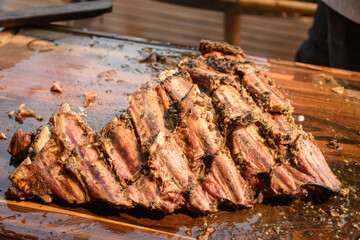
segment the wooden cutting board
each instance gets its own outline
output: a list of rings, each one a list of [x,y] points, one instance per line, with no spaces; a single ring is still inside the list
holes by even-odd
[[[116,238],[143,239],[194,239],[207,234],[212,239],[357,239],[360,235],[360,73],[264,58],[248,57],[260,66],[264,67],[293,104],[297,123],[302,124],[306,131],[313,133],[331,168],[341,181],[348,194],[335,196],[331,200],[320,203],[314,203],[308,200],[290,199],[280,199],[257,205],[253,208],[241,208],[234,210],[224,209],[216,213],[203,216],[194,216],[185,211],[167,215],[146,209],[118,210],[101,203],[85,205],[69,205],[57,199],[52,204],[44,204],[34,201],[17,201],[5,199],[5,193],[11,183],[7,178],[19,163],[12,159],[6,150],[12,135],[19,128],[30,131],[47,122],[51,115],[63,101],[70,103],[73,110],[83,113],[85,120],[97,131],[116,114],[128,108],[127,97],[144,82],[154,78],[159,71],[175,65],[181,56],[198,54],[195,50],[134,38],[56,27],[44,28],[26,28],[16,32],[6,31],[0,33],[0,131],[8,135],[8,140],[0,141],[0,235],[4,238],[52,238],[68,239],[77,238],[112,239]],[[18,108],[21,103],[34,110],[45,119],[41,122],[33,118],[28,118],[22,123],[16,122],[14,118],[9,118],[8,113]],[[98,97],[93,107],[83,111],[84,92],[98,92]],[[61,81],[64,90],[62,94],[49,92],[53,81]],[[340,144],[338,149],[329,148],[330,140],[336,140]],[[345,87],[342,95],[332,91],[337,87]]]

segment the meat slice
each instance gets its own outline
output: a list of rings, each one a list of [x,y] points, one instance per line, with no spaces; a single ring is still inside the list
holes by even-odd
[[[20,160],[24,160],[27,156],[29,152],[29,150],[34,133],[32,132],[33,131],[24,133],[21,129],[18,129],[14,134],[11,140],[7,150],[11,155]]]
[[[159,187],[156,181],[152,179],[152,177],[143,175],[133,184],[128,186],[124,191],[127,196],[135,203],[147,208],[159,210],[167,213],[171,213],[178,209],[185,204],[185,200],[182,194],[178,192],[168,192],[164,194],[160,191]]]
[[[298,127],[296,126],[292,117],[287,115],[280,114],[274,113],[273,114],[269,113],[264,113],[258,124],[263,132],[268,138],[272,142],[271,145],[279,145],[289,144],[293,143],[300,134]]]
[[[218,72],[208,67],[205,63],[203,58],[200,57],[194,60],[186,59],[181,62],[179,66],[189,71],[194,83],[201,85],[212,98],[218,112],[219,120],[222,125],[223,132],[226,136],[230,132],[232,127],[237,124],[247,125],[259,119],[261,114],[261,110],[255,103],[247,92],[240,84],[239,79],[237,79],[231,75]]]
[[[65,166],[68,171],[80,182],[82,187],[87,190],[92,199],[97,200],[101,200],[116,206],[124,206],[128,207],[131,206],[131,201],[122,193],[122,187],[116,178],[115,175],[107,163],[105,158],[96,144],[76,147],[72,152],[72,154],[67,161]]]
[[[239,124],[245,126],[255,121],[259,120],[262,113],[260,109],[256,105],[252,99],[248,94],[245,89],[241,88],[238,90],[230,85],[221,85],[214,91],[212,95],[214,104],[215,104],[219,116],[220,116],[219,120],[222,125],[222,128],[226,137],[233,127]]]
[[[250,62],[246,61],[242,58],[237,58],[236,56],[232,55],[226,55],[221,52],[213,51],[215,52],[209,52],[204,54],[203,57],[205,58],[204,61],[208,66],[217,71],[234,75],[236,75],[235,69],[236,70],[236,65],[242,64],[246,62],[248,63]]]
[[[181,112],[178,126],[170,137],[162,141],[166,147],[162,150],[164,158],[169,163],[178,162],[181,158],[181,163],[175,164],[175,169],[183,176],[173,180],[182,188],[185,186],[190,187],[189,204],[190,208],[203,211],[216,211],[218,201],[230,202],[234,204],[247,206],[251,205],[251,196],[248,192],[247,185],[238,172],[225,145],[225,140],[222,136],[216,123],[215,112],[212,106],[211,101],[205,94],[201,93],[195,84],[189,90],[190,84],[179,92],[178,88],[179,84],[176,84],[177,79],[169,73],[163,83],[167,83],[166,91],[170,93],[174,92],[182,94],[170,94],[174,101],[182,100],[178,108]],[[165,170],[169,168],[162,167],[163,176],[174,176]],[[190,169],[185,165],[186,161],[190,165]],[[184,152],[185,156],[178,155],[180,152]],[[233,179],[230,181],[222,181],[225,179]],[[160,152],[158,148],[155,152]],[[202,184],[197,184],[196,180]]]
[[[29,152],[29,156],[32,157],[40,153],[40,152],[51,138],[52,134],[51,130],[52,126],[51,124],[47,124],[42,126],[37,130],[37,133],[32,143],[31,144],[31,148]]]
[[[142,168],[145,163],[145,161],[141,153],[141,149],[134,131],[131,120],[128,114],[124,113],[114,118],[99,131],[102,137],[100,143],[102,148],[105,152],[110,165],[122,185],[125,186],[129,183],[135,181],[138,177]]]
[[[225,84],[232,85],[236,88],[240,88],[240,83],[238,78],[232,75],[224,73],[218,72],[206,65],[205,60],[202,56],[195,59],[187,58],[180,61],[178,65],[180,69],[187,71],[190,75],[193,82],[199,85],[205,92],[209,94],[217,88],[221,83]]]
[[[159,78],[162,82],[162,84],[165,90],[169,95],[173,101],[178,102],[180,102],[182,99],[188,92],[191,88],[193,84],[192,81],[188,72],[179,70],[177,69],[172,69],[170,70],[166,70],[159,74]]]
[[[169,132],[168,128],[172,127],[167,120],[167,113],[171,107],[170,99],[167,96],[165,91],[161,87],[158,83],[151,82],[147,82],[131,95],[128,97],[129,105],[128,112],[132,119],[138,136],[139,137],[142,151],[145,153],[153,142],[160,131]]]
[[[242,178],[237,169],[227,149],[223,149],[218,151],[212,160],[211,166],[208,174],[204,178],[202,184],[203,184],[203,188],[213,196],[221,201],[229,202],[238,205],[249,207],[253,206],[253,198],[254,194],[248,186],[248,183]]]
[[[254,99],[259,105],[263,107],[270,112],[278,112],[290,114],[294,111],[289,101],[277,89],[275,85],[274,81],[269,78],[265,70],[258,71],[257,68],[249,64],[243,64],[241,65],[237,65],[236,70],[239,75],[242,76],[242,82],[244,86],[250,93]]]
[[[49,123],[53,125],[52,129],[56,131],[63,137],[68,149],[72,149],[77,146],[90,144],[96,141],[98,136],[79,115],[71,110],[69,104],[64,103],[53,115],[50,119]]]
[[[236,163],[241,166],[241,170],[245,178],[254,181],[252,178],[261,173],[265,173],[268,174],[275,163],[274,152],[269,147],[265,141],[265,139],[261,137],[259,133],[259,129],[254,125],[250,125],[246,127],[238,125],[232,134],[229,140],[233,157]]]
[[[150,153],[148,165],[150,166],[151,172],[155,179],[160,179],[161,185],[161,191],[166,192],[171,192],[176,191],[181,192],[188,191],[191,185],[195,183],[196,180],[189,166],[189,163],[187,158],[183,152],[183,148],[179,146],[176,140],[173,136],[175,133],[165,136],[161,131],[151,148],[150,146],[149,153]]]
[[[325,187],[335,193],[338,193],[341,189],[341,184],[329,167],[322,153],[316,144],[315,140],[311,134],[302,133],[297,139],[292,146],[292,150],[295,154],[297,169],[301,172],[310,176],[315,179],[314,185],[317,185],[321,187]]]
[[[241,59],[247,56],[245,54],[243,51],[240,47],[226,43],[227,42],[222,42],[207,40],[201,40],[200,42],[199,49],[202,54],[205,54],[211,52],[219,52],[230,55],[233,55]]]
[[[308,175],[301,172],[287,164],[276,164],[270,174],[270,186],[272,190],[276,196],[291,196],[299,194],[304,195],[308,194],[306,187],[309,184],[314,182],[314,178]]]

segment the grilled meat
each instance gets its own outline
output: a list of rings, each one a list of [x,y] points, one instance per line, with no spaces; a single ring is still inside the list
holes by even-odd
[[[100,151],[98,146],[95,144],[84,146],[80,146],[73,149],[70,157],[66,160],[65,168],[80,182],[82,187],[86,190],[93,200],[102,200],[116,206],[131,206],[131,201],[123,195],[121,184],[117,180],[113,172],[108,165],[104,156]]]
[[[166,116],[168,111],[171,107],[170,100],[163,89],[159,84],[152,82],[147,82],[131,95],[128,97],[129,105],[128,112],[132,119],[138,136],[140,140],[141,148],[143,152],[147,152],[148,149],[155,139],[157,135],[160,131],[169,132]]]
[[[297,169],[301,172],[315,179],[314,180],[313,185],[317,185],[320,187],[324,187],[335,193],[339,192],[341,189],[341,184],[332,172],[327,163],[322,153],[318,147],[312,135],[310,134],[302,133],[292,145],[292,150],[295,154]]]
[[[146,208],[159,210],[164,212],[171,213],[185,205],[185,200],[182,194],[178,192],[167,192],[166,194],[162,194],[157,183],[152,177],[143,175],[133,184],[128,186],[124,191],[129,198],[135,203],[141,206]]]
[[[20,165],[10,176],[12,183],[7,193],[8,197],[23,199],[39,198],[48,203],[56,196],[70,203],[80,203],[103,201],[118,208],[140,206],[170,213],[183,207],[198,212],[214,212],[223,204],[249,207],[267,197],[318,194],[320,189],[334,194],[340,191],[341,184],[332,173],[312,136],[305,133],[293,122],[291,105],[277,89],[273,81],[264,70],[258,71],[255,65],[245,60],[246,56],[240,48],[224,43],[204,40],[199,45],[203,55],[196,58],[185,58],[179,63],[178,68],[167,70],[159,74],[159,82],[147,82],[130,96],[128,112],[115,117],[101,129],[99,135],[84,122],[79,115],[71,111],[68,104],[63,104],[46,125],[39,128],[32,143],[32,134],[17,131],[9,147],[11,154],[25,160]],[[21,145],[19,139],[26,139]]]
[[[121,114],[121,115],[114,118],[99,131],[102,137],[100,141],[101,146],[105,153],[106,153],[109,164],[115,173],[120,182],[122,186],[126,186],[130,182],[135,181],[138,177],[142,168],[145,163],[145,161],[141,153],[141,149],[134,131],[130,117],[125,113]]]
[[[273,150],[269,148],[269,147],[259,133],[259,129],[254,125],[250,125],[246,127],[238,125],[232,134],[229,140],[231,146],[232,152],[235,162],[241,167],[243,175],[246,179],[250,179],[258,174],[263,173],[269,173],[272,167],[275,163],[274,155]]]

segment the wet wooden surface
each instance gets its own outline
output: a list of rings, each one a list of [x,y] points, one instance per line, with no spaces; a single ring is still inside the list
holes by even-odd
[[[269,72],[283,92],[290,98],[295,109],[295,117],[305,130],[313,133],[331,168],[349,192],[346,196],[337,195],[327,202],[315,203],[308,200],[279,199],[258,205],[250,209],[222,210],[217,213],[204,216],[195,216],[183,211],[167,215],[142,209],[124,210],[118,211],[104,204],[98,203],[90,205],[70,205],[58,200],[46,205],[39,202],[5,200],[5,193],[10,184],[8,177],[18,164],[6,151],[11,135],[19,128],[30,131],[45,123],[62,102],[69,102],[73,110],[80,113],[84,98],[83,92],[98,92],[98,100],[94,106],[86,111],[84,118],[94,129],[98,130],[116,114],[127,108],[127,96],[138,88],[140,84],[153,78],[158,72],[175,64],[182,55],[198,54],[194,50],[113,35],[90,32],[70,31],[60,28],[37,29],[27,28],[17,32],[0,32],[0,131],[8,135],[8,140],[0,140],[0,238],[43,239],[71,239],[76,238],[111,239],[118,238],[141,239],[195,239],[214,228],[209,237],[216,239],[315,239],[358,239],[360,235],[360,183],[360,73],[264,58],[249,57]],[[22,102],[45,118],[43,122],[28,117],[22,124],[7,116],[9,112],[17,109]],[[61,81],[64,90],[62,94],[49,92],[53,81]],[[156,61],[142,61],[150,52],[163,56],[166,60]],[[339,149],[329,148],[329,141],[335,139],[341,144]],[[331,90],[342,85],[345,89],[342,95]]]

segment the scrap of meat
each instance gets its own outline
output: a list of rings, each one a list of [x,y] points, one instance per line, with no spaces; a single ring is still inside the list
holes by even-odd
[[[52,85],[50,90],[53,92],[62,93],[63,91],[63,89],[61,83],[58,81],[54,81]]]
[[[220,52],[226,54],[233,55],[240,58],[246,57],[245,53],[243,51],[240,47],[229,44],[225,42],[221,42],[208,40],[201,40],[200,43],[199,49],[202,54],[205,54],[211,52]]]
[[[22,122],[24,120],[28,117],[32,117],[35,118],[36,116],[36,112],[34,110],[27,108],[28,109],[23,109],[25,108],[25,104],[21,104],[18,109],[18,111],[15,116],[16,121]]]
[[[88,107],[92,106],[93,102],[95,101],[98,96],[99,95],[95,92],[84,92],[85,99],[84,100],[84,107]]]
[[[196,58],[185,58],[180,61],[177,68],[166,70],[159,74],[157,80],[146,83],[128,97],[129,107],[126,112],[116,116],[96,134],[78,114],[70,110],[69,104],[63,104],[45,125],[37,129],[35,137],[30,133],[16,132],[9,147],[11,154],[24,160],[10,176],[12,183],[5,196],[20,199],[38,198],[50,203],[55,196],[69,203],[83,203],[103,201],[117,208],[130,208],[138,206],[170,213],[185,207],[193,212],[216,212],[220,205],[250,207],[268,197],[301,196],[326,196],[340,191],[341,185],[332,172],[313,138],[293,122],[291,106],[264,70],[258,70],[254,64],[246,60],[241,48],[224,43],[202,40],[199,49],[203,55]],[[98,94],[88,93],[84,105],[88,107]],[[22,105],[19,111],[25,111]]]
[[[0,140],[7,140],[7,136],[2,132],[0,132]]]
[[[32,141],[32,137],[34,136],[33,132],[25,132],[25,133],[20,129],[18,129],[13,135],[7,150],[12,156],[20,160],[24,160],[28,155],[29,149]]]

